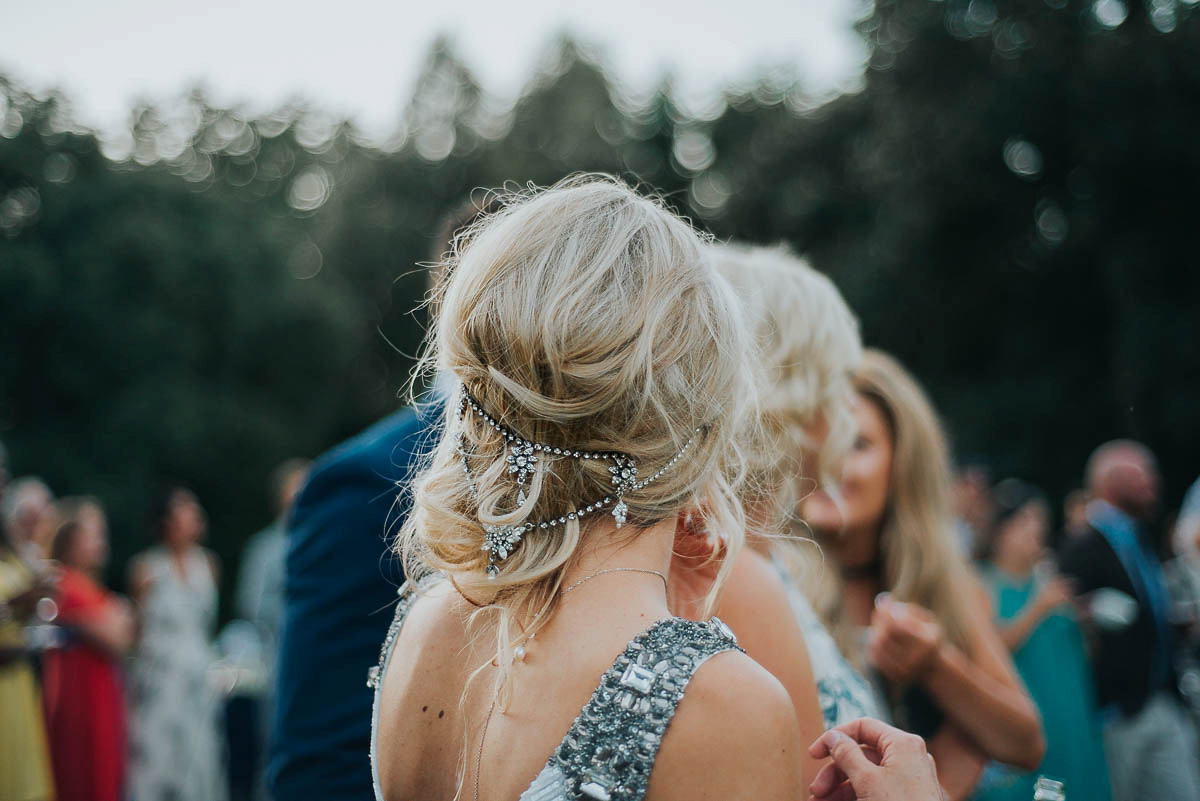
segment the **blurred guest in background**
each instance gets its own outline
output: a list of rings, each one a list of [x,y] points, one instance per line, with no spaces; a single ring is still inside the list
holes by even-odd
[[[309,463],[302,459],[291,459],[278,466],[272,475],[271,492],[277,518],[268,526],[248,539],[243,555],[237,589],[237,616],[252,622],[262,642],[266,674],[273,677],[284,608],[284,593],[286,542],[285,518],[307,475]]]
[[[3,514],[13,546],[26,563],[35,567],[47,557],[50,539],[57,524],[56,515],[53,505],[54,496],[50,489],[41,479],[34,477],[23,477],[13,481],[8,487],[4,495],[2,504]]]
[[[1063,528],[1064,540],[1068,541],[1076,537],[1087,533],[1090,529],[1087,516],[1087,506],[1091,499],[1087,491],[1081,488],[1070,492],[1065,496],[1063,504]]]
[[[1175,584],[1180,586],[1179,601],[1191,607],[1191,611],[1182,616],[1187,619],[1200,623],[1200,478],[1190,488],[1178,513],[1172,535],[1172,548],[1176,557],[1173,563],[1171,572],[1175,579]]]
[[[993,493],[995,518],[979,542],[980,572],[991,592],[1001,638],[1012,653],[1018,671],[1041,713],[1046,739],[1046,754],[1035,772],[1023,773],[996,764],[988,767],[975,798],[988,801],[1028,801],[1033,798],[1034,786],[1039,774],[1064,782],[1071,797],[1094,801],[1108,801],[1111,797],[1093,678],[1082,632],[1074,619],[1070,581],[1053,574],[1052,564],[1046,561],[1046,541],[1049,529],[1049,508],[1042,494],[1031,486],[1011,478],[998,484]]]
[[[884,681],[886,701],[898,726],[926,738],[944,788],[953,800],[969,796],[988,758],[1031,770],[1041,761],[1044,747],[1036,709],[1021,687],[1010,658],[993,625],[987,592],[974,577],[954,538],[948,458],[941,428],[926,395],[896,361],[877,351],[868,351],[855,377],[858,438],[843,465],[838,502],[826,491],[815,492],[803,504],[803,517],[813,528],[831,562],[807,587],[815,607],[851,656],[875,669]]]
[[[1200,536],[1200,478],[1197,478],[1188,491],[1179,512],[1177,529],[1187,536],[1195,535]]]
[[[1053,530],[1050,539],[1050,547],[1057,555],[1070,542],[1081,535],[1086,534],[1090,529],[1087,519],[1087,506],[1091,499],[1087,491],[1081,487],[1067,493],[1064,497],[1062,506],[1063,524],[1061,528]]]
[[[135,801],[222,801],[226,787],[218,735],[218,700],[206,677],[213,659],[210,638],[217,611],[217,568],[214,556],[199,545],[206,529],[206,516],[192,490],[176,485],[160,493],[153,509],[151,523],[160,543],[132,559],[129,582],[138,610],[139,633],[133,665],[133,702],[131,784]]]
[[[434,417],[426,419],[409,407],[399,411],[318,458],[295,501],[288,523],[284,619],[279,656],[275,706],[269,739],[268,787],[274,801],[297,801],[318,798],[328,801],[357,801],[374,796],[373,780],[365,755],[369,750],[372,695],[366,684],[364,670],[376,661],[404,575],[398,560],[389,555],[389,541],[407,517],[410,501],[406,488],[417,469],[422,451],[435,440]],[[437,237],[433,264],[442,265],[444,251],[454,237],[464,234],[478,217],[494,209],[494,198],[478,207],[472,200],[447,218]],[[441,270],[431,271],[431,283],[436,284]]]
[[[1197,612],[1200,612],[1200,479],[1196,479],[1187,493],[1176,520],[1172,535],[1172,548],[1176,557],[1171,568],[1176,577],[1176,583],[1186,587],[1180,600],[1195,606]],[[1194,613],[1188,616],[1193,619],[1200,618],[1200,614]]]
[[[4,801],[49,801],[54,798],[53,786],[41,705],[33,671],[26,648],[24,624],[33,616],[35,605],[53,589],[42,583],[35,572],[21,557],[14,542],[8,536],[4,522],[0,520],[0,798]]]
[[[218,636],[218,648],[226,662],[238,662],[258,678],[252,681],[243,676],[234,689],[226,705],[226,730],[230,751],[229,760],[230,796],[232,800],[266,797],[265,776],[265,745],[274,699],[275,676],[280,636],[283,621],[286,542],[285,521],[294,499],[306,477],[310,463],[302,459],[288,459],[272,472],[269,490],[275,514],[274,521],[249,539],[243,552],[236,593],[236,610],[241,621],[235,621]]]
[[[1118,801],[1153,798],[1157,801],[1193,801],[1200,797],[1200,771],[1195,750],[1195,733],[1175,692],[1173,634],[1170,622],[1169,597],[1153,534],[1159,503],[1159,478],[1153,454],[1138,442],[1119,440],[1102,445],[1092,454],[1086,469],[1088,489],[1094,499],[1086,508],[1090,530],[1065,544],[1060,556],[1061,572],[1074,579],[1080,594],[1113,589],[1136,600],[1136,615],[1126,627],[1096,626],[1095,669],[1099,701],[1105,713],[1105,746],[1111,772],[1114,798]]]
[[[1165,567],[1172,607],[1172,621],[1178,637],[1175,664],[1179,677],[1178,685],[1191,711],[1194,723],[1200,727],[1200,478],[1187,493],[1172,530],[1171,543],[1174,557]]]
[[[52,543],[52,557],[62,565],[57,600],[59,609],[56,623],[69,629],[69,641],[61,648],[47,650],[43,657],[43,691],[49,739],[58,801],[120,801],[124,785],[127,750],[126,705],[119,663],[133,645],[134,619],[128,602],[103,588],[102,575],[108,556],[108,531],[104,510],[94,498],[66,500],[60,504],[63,521]]]
[[[960,547],[964,555],[970,556],[975,553],[980,538],[990,524],[992,512],[992,502],[990,486],[991,480],[989,471],[984,465],[972,464],[959,470],[954,480],[955,532]]]
[[[857,321],[832,281],[784,249],[718,245],[712,249],[718,269],[733,285],[759,349],[764,371],[759,409],[764,436],[756,439],[748,455],[752,471],[744,499],[750,531],[723,591],[717,615],[734,629],[747,653],[776,676],[790,693],[804,739],[812,741],[811,728],[826,729],[863,717],[880,716],[869,681],[844,656],[803,593],[807,556],[817,552],[799,515],[799,504],[823,475],[837,468],[855,438],[850,375],[863,356]],[[795,627],[785,624],[787,616],[795,619]]]

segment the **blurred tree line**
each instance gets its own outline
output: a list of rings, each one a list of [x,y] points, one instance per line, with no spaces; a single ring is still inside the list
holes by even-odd
[[[314,455],[394,408],[423,334],[424,263],[440,250],[439,221],[480,187],[552,182],[574,171],[605,171],[655,189],[718,238],[789,243],[837,281],[860,316],[867,343],[896,352],[928,386],[950,427],[959,455],[1061,492],[1076,484],[1089,449],[1113,435],[1141,437],[1159,453],[1172,502],[1200,469],[1200,280],[1193,237],[1200,169],[1200,13],[1183,0],[878,0],[859,26],[872,54],[860,90],[831,99],[807,96],[795,76],[773,73],[702,110],[680,108],[669,80],[647,95],[633,97],[609,80],[602,64],[569,38],[557,41],[515,105],[501,106],[485,94],[448,39],[436,41],[390,141],[367,143],[350,123],[297,103],[256,119],[192,93],[170,107],[137,107],[125,140],[107,145],[72,121],[65,97],[37,97],[0,78],[0,435],[11,451],[14,474],[41,474],[58,493],[96,493],[111,511],[117,577],[128,555],[146,544],[144,509],[163,480],[180,479],[196,489],[211,517],[210,539],[232,580],[243,540],[272,517],[266,476],[286,456]]]

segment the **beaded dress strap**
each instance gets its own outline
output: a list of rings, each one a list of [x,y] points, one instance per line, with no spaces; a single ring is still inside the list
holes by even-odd
[[[604,675],[592,696],[538,777],[521,797],[521,801],[546,801],[564,799],[592,801],[642,801],[661,742],[688,684],[697,669],[710,657],[728,650],[741,650],[729,628],[716,617],[704,624],[675,618],[660,622],[633,640]]]

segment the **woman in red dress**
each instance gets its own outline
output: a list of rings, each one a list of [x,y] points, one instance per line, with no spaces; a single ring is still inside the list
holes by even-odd
[[[93,499],[83,499],[66,504],[63,523],[54,538],[53,555],[63,566],[58,596],[59,612],[58,622],[69,630],[68,645],[45,653],[43,668],[44,696],[51,755],[58,801],[120,801],[125,775],[126,749],[126,712],[119,662],[132,644],[134,632],[133,616],[126,600],[106,590],[99,580],[108,556],[107,522],[102,507]]]

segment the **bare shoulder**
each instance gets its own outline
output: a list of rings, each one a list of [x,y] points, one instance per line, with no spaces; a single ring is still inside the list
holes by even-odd
[[[466,643],[470,619],[476,608],[468,603],[453,587],[448,581],[438,581],[421,588],[411,602],[400,636],[407,649],[417,649],[422,655],[422,661],[436,661],[442,653],[459,653]]]
[[[733,630],[748,655],[780,681],[789,695],[802,739],[807,743],[818,738],[825,728],[809,651],[788,587],[776,566],[767,556],[745,548],[736,561],[718,614]],[[802,771],[807,779],[813,779],[820,764],[803,751],[799,756]]]
[[[140,602],[145,592],[154,581],[154,570],[150,552],[142,552],[131,558],[128,568],[128,585],[130,594],[136,601]]]
[[[800,756],[803,750],[792,703],[782,684],[745,654],[724,651],[707,661],[694,675],[665,736],[646,796],[651,801],[670,801],[674,799],[793,799],[801,795]]]
[[[150,561],[150,553],[143,551],[132,556],[129,561],[127,570],[130,580],[144,579],[148,577],[152,569]]]
[[[741,728],[760,731],[774,724],[776,734],[789,732],[792,717],[790,700],[784,688],[777,679],[746,655],[736,651],[727,651],[716,655],[704,663],[695,673],[680,704],[675,718],[682,730],[698,735],[697,739],[712,741],[712,732],[704,730],[706,724],[723,723],[718,727],[728,730],[730,739],[739,739],[744,735],[734,731]],[[693,723],[701,724],[696,731],[688,726]]]
[[[470,658],[463,657],[470,644],[467,634],[472,607],[447,583],[424,589],[411,603],[380,686],[376,740],[376,761],[378,776],[385,798],[452,797],[454,768],[456,761],[462,737],[460,703]]]
[[[779,573],[769,558],[749,548],[745,548],[736,559],[722,598],[722,606],[747,607],[751,609],[761,609],[761,604],[769,604],[773,609],[782,610],[790,609],[787,587]]]
[[[979,575],[974,569],[968,568],[964,574],[963,583],[972,597],[976,611],[981,610],[990,613],[992,605],[991,594]]]
[[[815,687],[807,645],[795,613],[788,587],[780,573],[769,558],[746,548],[737,558],[722,598],[718,614],[735,632],[741,645],[752,658],[782,681],[794,700],[803,695],[812,695],[812,709],[807,709],[808,701],[803,704],[805,714],[812,713],[820,725],[819,709],[815,699]]]

